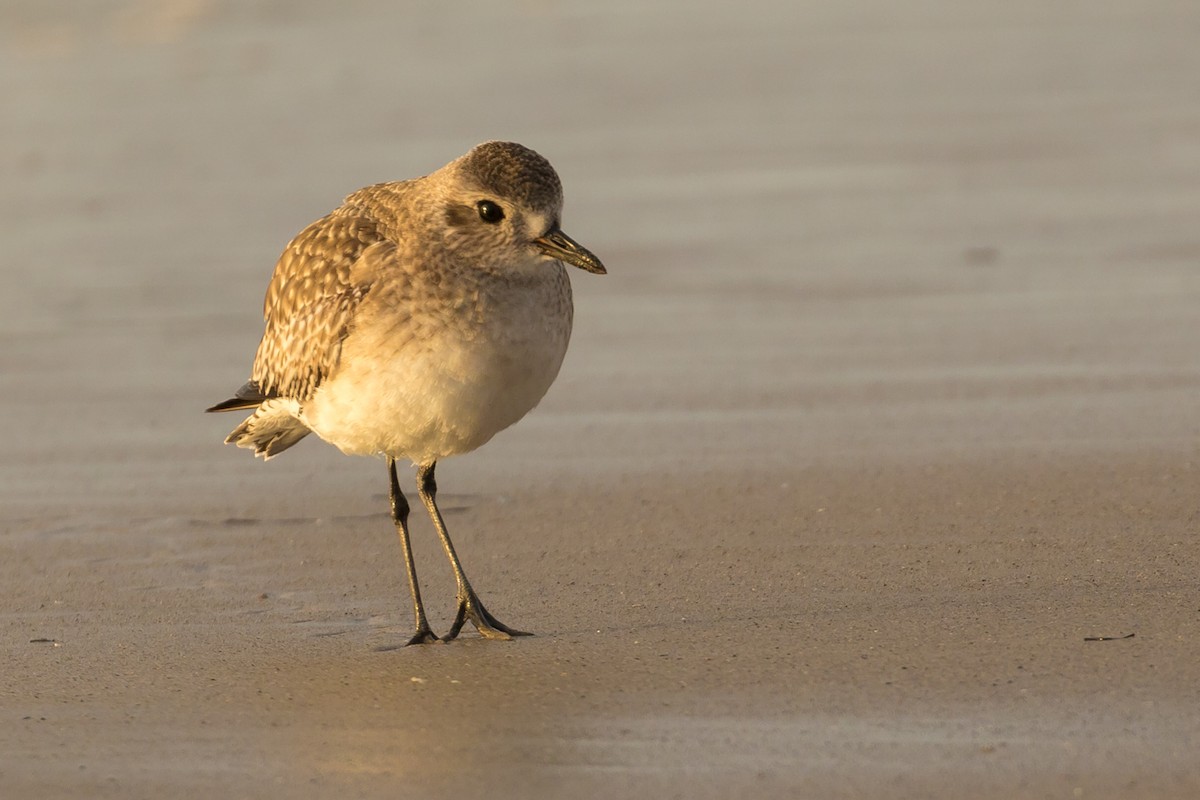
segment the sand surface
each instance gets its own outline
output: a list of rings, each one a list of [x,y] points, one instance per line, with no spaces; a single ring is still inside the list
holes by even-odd
[[[1200,153],[1200,7],[1187,3],[654,3],[440,4],[83,0],[0,4],[0,648],[0,796],[16,798],[598,797],[1189,798],[1200,796]],[[476,639],[395,651],[412,626],[381,462],[347,458],[314,439],[267,465],[219,442],[237,419],[198,413],[244,380],[260,331],[259,304],[274,260],[290,236],[361,184],[424,173],[489,137],[522,140],[553,160],[567,186],[566,230],[606,260],[609,276],[574,275],[578,323],[566,367],[540,409],[478,452],[439,467],[443,506],[468,572],[495,614],[538,635],[508,644]],[[434,629],[448,625],[454,588],[427,521],[418,520],[416,549]]]

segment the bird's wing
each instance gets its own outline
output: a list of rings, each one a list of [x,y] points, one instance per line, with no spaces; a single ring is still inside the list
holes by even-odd
[[[324,379],[337,367],[342,341],[350,331],[355,310],[372,288],[367,278],[374,270],[355,270],[355,265],[363,258],[386,258],[394,253],[395,244],[388,241],[375,217],[363,206],[347,205],[307,227],[290,242],[278,261],[264,301],[265,331],[257,352],[251,378],[264,397],[285,397],[303,401],[310,398]]]

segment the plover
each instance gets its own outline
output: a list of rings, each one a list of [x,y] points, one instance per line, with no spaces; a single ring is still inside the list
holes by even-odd
[[[341,207],[301,231],[284,250],[275,268],[264,302],[265,330],[248,380],[231,399],[206,410],[255,409],[225,440],[269,460],[313,432],[347,454],[381,456],[387,461],[392,518],[399,535],[414,608],[416,630],[408,644],[437,641],[425,615],[409,540],[409,505],[398,483],[396,461],[403,458],[415,464],[417,492],[433,522],[457,582],[457,612],[446,639],[454,639],[469,620],[483,637],[501,639],[524,634],[500,622],[485,608],[464,573],[436,503],[435,466],[440,459],[474,450],[523,417],[541,400],[560,370],[572,328],[573,304],[566,264],[604,275],[602,261],[561,230],[562,191],[559,177],[546,159],[518,143],[486,142],[424,178],[370,185],[348,196]]]

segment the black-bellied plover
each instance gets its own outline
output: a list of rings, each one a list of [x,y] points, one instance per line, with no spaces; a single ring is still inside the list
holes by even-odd
[[[457,581],[457,612],[446,639],[455,638],[467,620],[485,637],[505,639],[522,633],[499,622],[482,604],[463,571],[436,503],[435,465],[439,459],[474,450],[523,417],[541,400],[559,371],[572,329],[572,294],[564,262],[593,273],[606,273],[599,259],[560,230],[562,191],[557,173],[544,157],[516,143],[486,142],[424,178],[368,186],[348,196],[342,206],[300,232],[285,249],[274,270],[264,303],[265,329],[248,382],[232,398],[207,410],[256,409],[225,439],[269,460],[312,432],[348,454],[386,457],[393,520],[400,538],[417,624],[409,645],[437,640],[426,619],[409,540],[409,505],[398,483],[395,460],[408,459],[416,465],[417,491],[434,524]]]

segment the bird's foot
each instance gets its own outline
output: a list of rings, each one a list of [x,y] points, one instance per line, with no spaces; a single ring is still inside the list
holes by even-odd
[[[439,637],[426,625],[421,625],[405,645],[409,646],[441,641]]]
[[[410,646],[442,641],[441,638],[432,632],[427,623],[418,624],[417,630],[408,641],[403,644],[391,644],[379,646],[373,649],[377,652],[385,652],[396,651],[404,648]]]
[[[465,622],[470,621],[482,637],[490,639],[507,640],[517,636],[529,636],[533,634],[509,627],[491,615],[473,591],[469,590],[465,594],[460,592],[456,617],[444,641],[449,641],[457,637]]]

